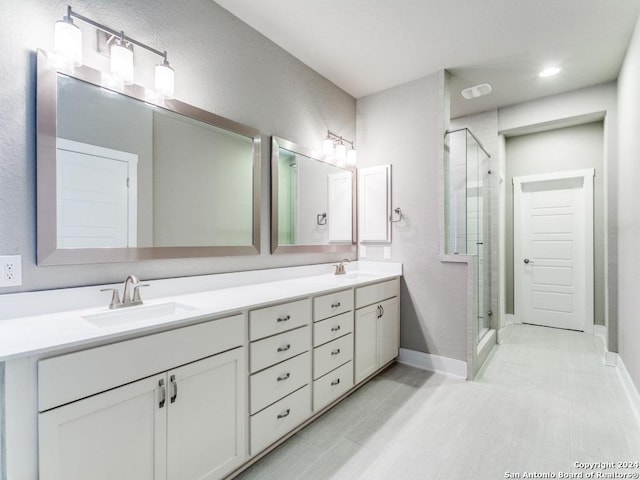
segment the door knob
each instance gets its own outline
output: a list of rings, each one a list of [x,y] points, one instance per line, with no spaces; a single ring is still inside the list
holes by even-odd
[[[531,259],[525,258],[524,261],[525,264],[534,263],[531,261],[529,260]]]

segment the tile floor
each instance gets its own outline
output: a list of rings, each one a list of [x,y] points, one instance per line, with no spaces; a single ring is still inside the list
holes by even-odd
[[[640,426],[631,408],[615,368],[605,366],[602,361],[602,341],[597,337],[575,332],[525,325],[508,326],[505,342],[495,348],[476,379],[469,382],[399,364],[394,365],[236,478],[240,480],[325,480],[329,479],[360,480],[492,480],[508,478],[589,478],[587,473],[594,473],[593,478],[622,478],[598,476],[597,471],[582,468],[574,462],[640,462]],[[602,469],[605,474],[640,473],[640,469]]]

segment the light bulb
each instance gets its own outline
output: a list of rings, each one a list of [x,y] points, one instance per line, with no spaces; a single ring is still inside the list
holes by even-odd
[[[82,65],[82,34],[80,28],[73,23],[72,19],[68,16],[64,16],[61,20],[57,21],[55,25],[54,38],[54,48],[57,55],[66,63],[75,67]]]
[[[322,150],[323,156],[328,157],[332,157],[334,154],[334,143],[332,139],[328,137],[323,140]]]
[[[352,148],[347,151],[347,165],[352,166],[356,166],[357,162],[357,151],[353,148]]]
[[[111,47],[111,74],[118,79],[125,85],[133,84],[134,78],[134,74],[133,51],[131,47],[126,45],[123,39],[118,39]]]
[[[336,160],[340,163],[344,163],[346,160],[346,147],[347,146],[342,143],[341,143],[336,146],[335,153]]]
[[[158,95],[166,99],[172,99],[174,96],[174,76],[175,78],[174,70],[170,67],[169,62],[165,59],[163,63],[155,66],[155,89]]]

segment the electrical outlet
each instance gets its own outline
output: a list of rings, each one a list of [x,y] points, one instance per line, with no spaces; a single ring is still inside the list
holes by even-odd
[[[366,257],[366,246],[364,245],[360,245],[359,248],[359,257],[364,258]]]
[[[389,246],[385,246],[383,251],[384,259],[391,259],[391,247]]]
[[[0,287],[20,286],[22,283],[22,264],[21,255],[10,255],[8,256],[0,256]]]

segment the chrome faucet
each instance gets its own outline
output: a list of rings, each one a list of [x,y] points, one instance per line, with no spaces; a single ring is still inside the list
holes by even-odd
[[[143,283],[134,275],[129,275],[125,281],[122,301],[120,300],[118,288],[111,288],[101,289],[101,291],[111,291],[113,292],[111,301],[109,305],[109,309],[112,309],[144,304],[140,295],[139,288],[149,286],[149,284]],[[131,288],[133,288],[133,292],[129,292]]]
[[[342,259],[339,264],[334,265],[334,274],[337,275],[344,275],[346,272],[344,262],[348,262],[349,264],[350,260],[348,259]]]

